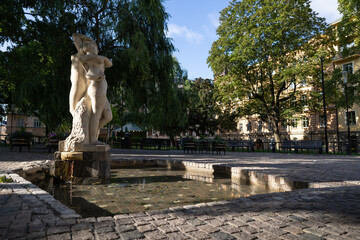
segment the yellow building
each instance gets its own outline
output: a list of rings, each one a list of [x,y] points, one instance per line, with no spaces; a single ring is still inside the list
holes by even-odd
[[[7,119],[6,134],[8,135],[14,132],[22,129],[25,128],[25,131],[28,132],[32,133],[34,136],[39,137],[44,137],[46,134],[46,128],[45,126],[37,117],[29,116],[19,113],[8,113],[7,115]]]

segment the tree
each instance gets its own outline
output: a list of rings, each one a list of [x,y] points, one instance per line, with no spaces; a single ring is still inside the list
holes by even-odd
[[[106,71],[108,86],[108,93],[111,103],[121,105],[125,100],[127,109],[138,111],[145,111],[145,109],[155,109],[153,104],[158,104],[159,99],[165,101],[162,93],[166,92],[171,88],[173,63],[172,56],[173,47],[169,39],[165,36],[167,14],[161,0],[135,0],[127,1],[123,0],[85,1],[73,0],[7,1],[10,7],[5,6],[0,9],[1,16],[17,16],[9,19],[13,22],[10,27],[0,18],[1,43],[5,41],[12,41],[13,47],[7,52],[2,52],[0,57],[6,61],[0,63],[1,90],[8,89],[6,97],[0,96],[5,101],[14,103],[23,111],[32,115],[37,115],[50,129],[54,129],[63,119],[70,118],[68,111],[68,95],[70,87],[70,55],[76,53],[71,38],[72,33],[78,32],[91,37],[95,40],[99,48],[99,53],[108,57],[113,61],[113,67]],[[126,93],[126,97],[118,98],[118,92]]]
[[[222,132],[226,132],[228,130],[232,130],[236,127],[235,118],[235,114],[232,112],[228,112],[229,108],[224,108],[224,105],[220,106],[217,101],[214,86],[211,80],[207,79],[198,78],[194,81],[187,81],[185,87],[189,93],[188,118],[188,131],[195,132],[197,136],[201,136],[214,135],[218,130]]]
[[[310,76],[314,76],[311,81],[318,82],[319,64],[319,57],[332,50],[326,45],[330,38],[323,35],[327,27],[323,18],[319,18],[311,8],[308,0],[273,1],[269,0],[244,0],[240,2],[234,0],[221,12],[220,25],[217,31],[219,39],[214,42],[207,61],[216,75],[215,85],[219,92],[223,103],[238,102],[239,112],[243,115],[258,115],[261,120],[267,122],[273,127],[275,140],[280,143],[280,124],[282,120],[302,111],[302,102],[298,101],[299,93],[298,89],[304,79]]]
[[[340,12],[343,16],[337,27],[338,33],[341,49],[343,56],[347,56],[354,53],[358,53],[360,49],[360,1],[356,0],[338,0],[339,8],[338,8]]]

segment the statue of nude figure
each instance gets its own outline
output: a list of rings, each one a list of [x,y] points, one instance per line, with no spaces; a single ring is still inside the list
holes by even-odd
[[[112,115],[110,105],[106,97],[107,85],[105,78],[104,69],[112,66],[112,62],[108,58],[98,55],[98,49],[94,40],[81,34],[75,33],[73,36],[74,43],[78,51],[78,53],[71,56],[72,65],[71,66],[71,82],[72,84],[69,97],[70,108],[70,112],[74,117],[76,105],[82,98],[87,97],[91,100],[91,110],[89,122],[89,129],[87,129],[83,132],[88,133],[89,144],[104,144],[97,140],[100,129],[102,127],[112,119]]]
[[[92,110],[91,115],[89,127],[89,143],[94,144],[103,144],[97,140],[98,134],[102,126],[112,119],[110,105],[106,97],[107,87],[107,83],[105,79],[105,73],[104,75],[105,68],[108,68],[112,66],[112,62],[106,57],[92,54],[88,54],[86,55],[80,56],[79,60],[82,62],[85,73],[85,77],[89,83],[87,90],[87,93],[90,98]]]

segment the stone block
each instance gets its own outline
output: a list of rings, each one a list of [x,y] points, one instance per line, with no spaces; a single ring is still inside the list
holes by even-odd
[[[76,184],[89,184],[101,180],[101,181],[109,179],[110,175],[110,151],[102,151],[107,148],[96,147],[97,145],[93,145],[91,152],[57,152],[55,155],[55,176],[67,182],[70,181]],[[106,146],[104,145],[98,145],[100,146]]]
[[[61,152],[61,160],[70,161],[76,161],[83,160],[84,158],[83,156],[83,152]]]

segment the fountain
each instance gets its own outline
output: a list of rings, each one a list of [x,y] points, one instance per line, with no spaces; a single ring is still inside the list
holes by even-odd
[[[55,153],[55,176],[65,181],[80,184],[90,183],[96,181],[105,181],[109,179],[110,175],[110,146],[98,141],[98,135],[101,128],[112,119],[112,115],[110,105],[106,96],[107,88],[107,84],[104,73],[105,69],[112,66],[112,62],[106,57],[98,55],[98,49],[94,40],[81,34],[75,33],[73,36],[73,40],[78,52],[71,56],[71,87],[69,99],[70,107],[70,112],[73,116],[72,129],[71,133],[68,138],[64,141],[59,142],[59,151]]]

